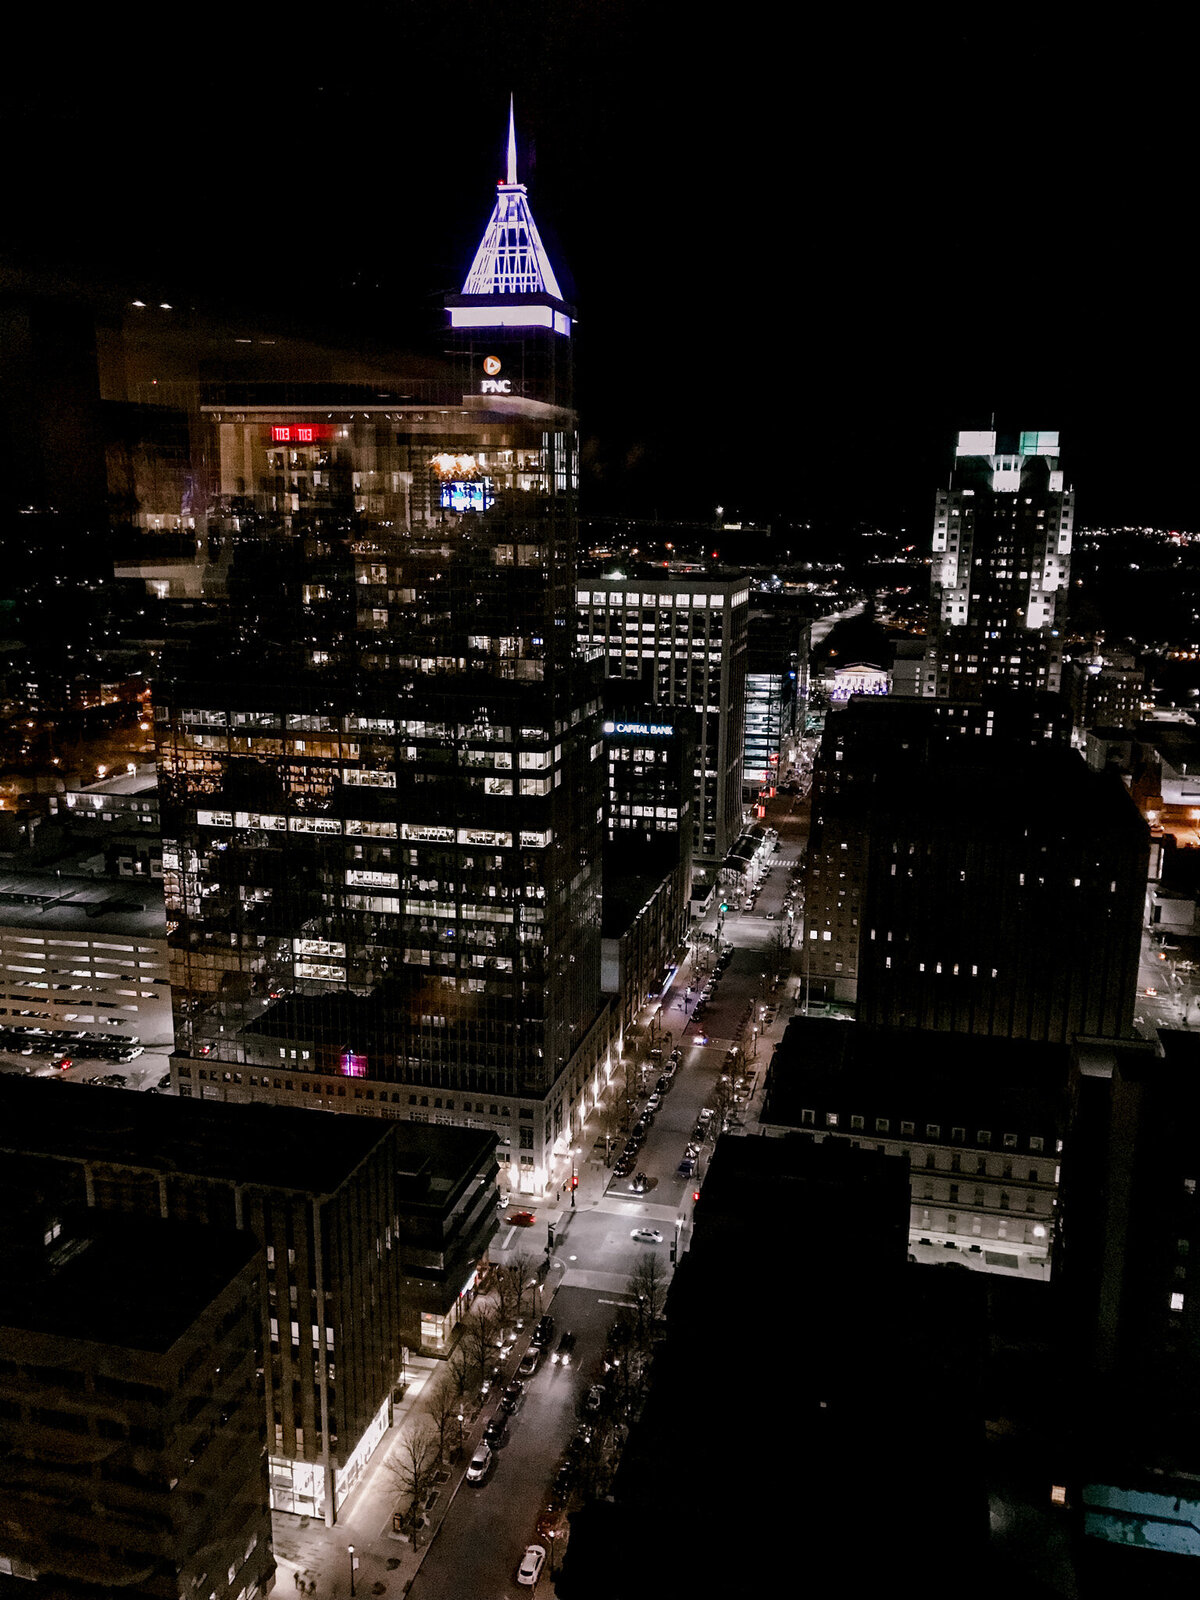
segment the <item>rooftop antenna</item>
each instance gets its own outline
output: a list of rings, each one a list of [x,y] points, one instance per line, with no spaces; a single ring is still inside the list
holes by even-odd
[[[517,159],[513,96],[510,91],[510,107],[507,154],[507,170],[506,181],[509,186],[517,185]]]

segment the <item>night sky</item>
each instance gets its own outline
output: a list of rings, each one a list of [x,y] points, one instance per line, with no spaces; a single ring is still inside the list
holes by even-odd
[[[99,14],[68,29],[60,13],[37,25],[0,112],[9,159],[4,250],[12,260],[140,284],[143,295],[262,317],[378,347],[413,345],[434,322],[441,295],[460,286],[502,170],[508,91],[515,92],[522,170],[540,229],[578,304],[578,391],[588,468],[584,509],[700,518],[719,503],[746,517],[859,519],[924,531],[957,426],[1059,427],[1082,523],[1124,519],[1200,528],[1200,491],[1193,468],[1196,318],[1191,236],[1194,184],[1187,41],[1140,19],[1126,33],[1078,32],[1015,6],[933,14],[930,8],[844,9],[838,17],[731,7],[714,26],[697,9],[614,0],[468,3],[271,9],[270,22],[215,8]]]

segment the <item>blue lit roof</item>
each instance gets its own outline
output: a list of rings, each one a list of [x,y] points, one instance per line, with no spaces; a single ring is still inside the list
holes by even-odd
[[[499,183],[496,204],[462,288],[463,295],[494,297],[529,294],[547,294],[561,300],[562,293],[529,207],[526,188],[517,181],[517,157],[513,106],[510,98],[507,168],[505,180]]]

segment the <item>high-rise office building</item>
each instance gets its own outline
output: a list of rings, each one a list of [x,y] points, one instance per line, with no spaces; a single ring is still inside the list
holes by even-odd
[[[603,658],[607,677],[640,683],[645,702],[659,706],[692,707],[696,714],[697,740],[693,818],[693,867],[711,879],[740,832],[749,588],[745,578],[713,579],[640,575],[633,577],[598,577],[581,580],[577,592],[579,637]]]
[[[1131,1027],[1148,847],[1148,831],[1128,795],[1112,774],[1089,773],[1080,757],[1065,747],[1070,731],[1069,709],[1060,697],[1000,693],[975,703],[857,700],[827,723],[814,782],[812,839],[807,859],[804,974],[808,991],[856,1001],[860,1020],[879,1028],[922,1028],[1065,1043],[1078,1033],[1124,1038]]]
[[[811,835],[805,859],[805,983],[810,994],[852,1001],[857,997],[863,911],[873,818],[881,817],[886,825],[892,788],[926,776],[955,747],[978,750],[983,744],[999,746],[1009,761],[1031,747],[1049,742],[1066,747],[1071,731],[1069,708],[1056,696],[989,692],[981,701],[946,704],[899,697],[854,696],[841,711],[827,719],[813,775]]]
[[[577,432],[571,393],[572,318],[531,218],[510,127],[508,171],[462,294],[449,299],[450,366],[399,372],[391,394],[346,386],[293,384],[208,394],[216,523],[231,552],[227,584],[232,615],[208,651],[194,647],[172,666],[157,708],[180,1087],[228,1098],[262,1098],[493,1128],[514,1187],[539,1192],[602,1085],[609,1015],[600,990],[601,743],[598,669],[576,647],[573,625]]]
[[[925,696],[952,699],[977,698],[988,683],[1055,691],[1060,688],[1061,656],[1057,633],[1059,595],[1069,583],[1074,501],[1059,464],[1059,433],[1026,431],[1010,438],[992,430],[959,433],[951,486],[938,492],[933,533],[932,619],[935,635],[926,656],[922,688]]]
[[[159,1219],[108,1215],[42,1200],[15,1186],[4,1188],[6,1228],[0,1251],[6,1290],[0,1325],[0,1574],[35,1582],[33,1592],[73,1598],[120,1594],[134,1600],[168,1600],[194,1594],[236,1600],[268,1595],[274,1584],[265,1430],[257,1369],[262,1248],[248,1234]]]
[[[1118,1038],[1131,1036],[1149,840],[1146,826],[1116,775],[1089,772],[1078,752],[1042,747],[1011,757],[992,741],[978,749],[953,747],[918,777],[906,763],[898,768],[896,789],[870,815],[859,949],[857,1016],[870,1027],[945,1031],[1059,1043],[1084,1035]]]
[[[695,759],[694,714],[639,706],[635,697],[623,699],[617,681],[609,683],[608,711],[603,727],[608,778],[605,813],[603,943],[604,988],[618,997],[621,1025],[628,1028],[648,996],[659,993],[691,923],[692,817]]]
[[[747,803],[754,802],[763,789],[773,789],[779,782],[784,755],[796,736],[801,703],[799,680],[802,648],[809,629],[809,621],[774,610],[752,611],[749,618],[743,770],[743,792]]]
[[[1156,1040],[1116,1044],[1084,1039],[1075,1047],[1057,1223],[1059,1311],[1070,1360],[1064,1397],[1071,1425],[1061,1430],[1071,1446],[1065,1483],[1074,1517],[1080,1594],[1145,1593],[1169,1596],[1193,1593],[1200,1550],[1197,1474],[1200,1464],[1200,1297],[1195,1288],[1195,1252],[1200,1251],[1200,1174],[1194,1132],[1200,1108],[1197,1041],[1190,1032],[1162,1030]]]
[[[490,1135],[453,1128],[423,1129],[355,1117],[317,1118],[289,1109],[187,1103],[171,1097],[98,1089],[86,1097],[50,1082],[5,1075],[0,1076],[0,1159],[10,1185],[50,1186],[63,1205],[189,1223],[251,1235],[264,1254],[255,1278],[254,1311],[262,1334],[256,1390],[269,1459],[271,1507],[332,1522],[388,1428],[406,1347],[444,1354],[495,1226],[495,1165]],[[153,1257],[160,1277],[178,1275],[180,1262]],[[307,1094],[305,1103],[317,1110],[321,1098]]]

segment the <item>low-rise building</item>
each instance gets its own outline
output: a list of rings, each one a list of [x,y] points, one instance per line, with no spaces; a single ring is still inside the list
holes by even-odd
[[[1009,1271],[1015,1255],[1048,1262],[1053,1232],[1068,1054],[1066,1046],[949,1035],[932,1031],[884,1032],[830,1019],[802,1017],[791,1021],[769,1064],[760,1124],[766,1131],[807,1130],[815,1136],[906,1158],[910,1169],[909,1237],[975,1247],[984,1264]]]
[[[44,1031],[82,1031],[104,1038],[172,1049],[173,1034],[166,923],[161,883],[144,874],[136,884],[83,872],[78,857],[54,867],[27,866],[0,872],[0,1027]]]

